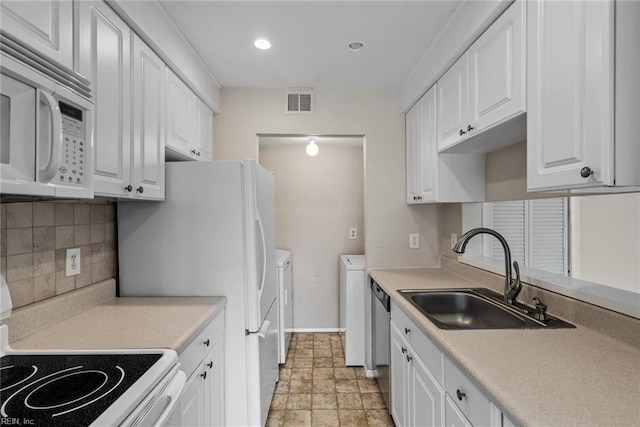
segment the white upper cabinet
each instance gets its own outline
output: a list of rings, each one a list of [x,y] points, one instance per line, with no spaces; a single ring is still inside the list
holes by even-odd
[[[191,90],[180,78],[167,68],[167,96],[166,103],[167,125],[167,135],[166,152],[168,160],[211,160],[213,141],[213,113]]]
[[[489,152],[525,139],[526,135],[525,114],[526,108],[526,55],[525,6],[523,1],[519,0],[511,5],[478,39],[468,50],[438,81],[438,151],[476,153]]]
[[[195,155],[198,160],[212,160],[213,138],[213,113],[206,104],[197,97],[195,99],[195,113],[196,123],[195,128],[197,133],[195,141]]]
[[[526,111],[526,57],[525,53],[526,45],[526,33],[524,29],[526,8],[522,1],[517,1],[486,31],[479,38],[469,49],[469,124],[465,130],[471,135],[475,132],[479,132],[503,121]]]
[[[164,200],[164,161],[165,137],[164,114],[165,64],[138,36],[134,35],[133,42],[133,78],[134,94],[132,162],[132,184],[137,198]]]
[[[576,189],[607,186],[640,186],[640,146],[637,135],[637,122],[640,115],[640,51],[637,46],[640,23],[640,3],[624,1],[553,2],[529,1],[527,10],[528,28],[528,103],[527,179],[529,191]]]
[[[167,99],[166,103],[167,109],[167,148],[187,155],[194,145],[195,135],[193,124],[195,104],[195,96],[182,80],[179,79],[168,67],[166,71]]]
[[[94,194],[101,196],[125,198],[164,200],[164,122],[163,112],[164,86],[164,64],[157,55],[134,34],[127,25],[105,2],[78,2],[79,16],[77,37],[80,48],[79,71],[91,80],[95,108],[94,127]]]
[[[428,91],[406,115],[406,166],[407,204],[414,204],[440,202],[466,202],[483,201],[485,196],[485,154],[460,154],[438,153],[437,141],[438,127],[437,119],[438,115],[436,93],[443,93],[437,90],[439,83]]]
[[[0,4],[0,15],[2,19],[2,30],[40,54],[54,60],[70,70],[74,69],[73,56],[73,0],[39,0],[35,1],[13,0],[9,1],[3,0]]]
[[[466,53],[437,81],[438,93],[438,149],[442,150],[457,143],[466,137],[469,124],[468,82],[469,78],[468,53]]]
[[[96,195],[122,197],[127,195],[127,189],[131,182],[130,158],[131,126],[131,80],[130,47],[131,31],[124,21],[103,2],[84,2],[78,2],[79,12],[79,23],[77,36],[80,49],[79,62],[79,72],[90,80],[95,104],[94,131],[94,191]]]

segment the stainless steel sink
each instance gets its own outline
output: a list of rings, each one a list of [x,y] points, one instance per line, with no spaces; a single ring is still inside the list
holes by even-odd
[[[546,322],[539,321],[527,315],[534,310],[520,303],[515,306],[504,303],[501,295],[485,288],[467,288],[465,289],[416,290],[404,290],[399,292],[437,326],[443,329],[456,329],[460,330],[479,329],[516,329],[539,328],[561,328],[574,326],[550,316]]]

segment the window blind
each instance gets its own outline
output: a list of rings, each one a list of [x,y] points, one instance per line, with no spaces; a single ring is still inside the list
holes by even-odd
[[[494,229],[505,237],[510,247],[512,259],[521,265],[550,272],[556,274],[567,275],[567,235],[567,198],[553,198],[522,201],[512,201],[485,203],[483,209],[483,226]],[[504,252],[499,242],[493,236],[485,235],[483,239],[483,255],[490,258],[504,260]]]

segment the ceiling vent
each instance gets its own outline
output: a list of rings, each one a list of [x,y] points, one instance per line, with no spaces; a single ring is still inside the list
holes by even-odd
[[[284,114],[314,114],[314,90],[289,90],[285,92],[285,99]]]

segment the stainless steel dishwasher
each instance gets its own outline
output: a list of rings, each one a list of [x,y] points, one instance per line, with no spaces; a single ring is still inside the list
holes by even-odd
[[[390,296],[371,278],[371,284],[372,296],[371,300],[372,314],[372,333],[373,365],[377,373],[377,381],[387,407],[390,412],[390,396],[389,373],[390,347]]]

